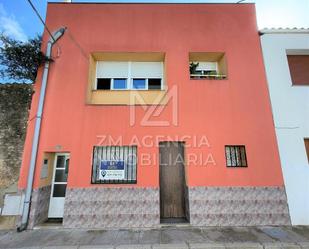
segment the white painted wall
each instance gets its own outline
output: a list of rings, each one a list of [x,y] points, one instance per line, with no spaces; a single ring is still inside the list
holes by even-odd
[[[287,50],[292,49],[301,50],[305,49],[309,53],[309,32],[303,34],[299,33],[275,34],[265,34],[261,36],[261,41],[266,71],[274,118],[281,162],[287,194],[290,213],[293,225],[309,225],[309,166],[304,143],[304,137],[309,138],[309,86],[292,86],[292,83],[287,58]]]

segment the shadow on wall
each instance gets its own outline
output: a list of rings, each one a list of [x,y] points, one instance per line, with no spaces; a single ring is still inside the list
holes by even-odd
[[[28,115],[30,107],[33,90],[33,84],[0,84],[0,207],[1,211],[0,222],[0,229],[7,229],[15,226],[15,216],[10,216],[5,213],[4,203],[5,195],[8,194],[12,195],[14,200],[14,194],[16,194],[22,155],[27,125]]]

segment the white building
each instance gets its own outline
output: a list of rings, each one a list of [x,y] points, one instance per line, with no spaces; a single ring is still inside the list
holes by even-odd
[[[261,31],[261,41],[272,106],[273,111],[273,115],[283,172],[292,225],[309,225],[309,29],[267,29]]]

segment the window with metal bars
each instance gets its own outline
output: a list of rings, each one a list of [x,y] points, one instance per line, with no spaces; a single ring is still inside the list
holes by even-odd
[[[137,146],[95,146],[93,150],[92,182],[94,184],[100,183],[105,184],[134,184],[138,181],[136,180],[137,158]]]
[[[247,167],[247,160],[245,146],[241,145],[226,145],[225,148],[226,159],[226,163],[227,167]]]

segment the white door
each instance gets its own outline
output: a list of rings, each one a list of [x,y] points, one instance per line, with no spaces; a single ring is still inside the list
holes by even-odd
[[[55,162],[53,175],[53,179],[51,189],[50,205],[49,206],[48,218],[63,218],[64,208],[65,196],[67,184],[68,171],[69,167],[69,154],[56,154],[55,158]]]

